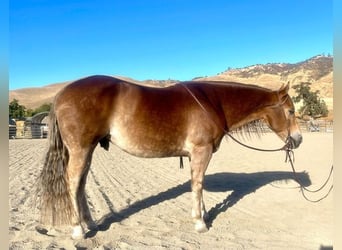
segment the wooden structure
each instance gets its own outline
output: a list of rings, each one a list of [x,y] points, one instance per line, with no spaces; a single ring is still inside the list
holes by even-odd
[[[48,126],[47,117],[49,114],[49,112],[41,112],[32,117],[28,118],[24,121],[16,121],[16,133],[15,138],[21,138],[32,139],[47,138],[48,132]],[[10,135],[11,138],[14,138],[13,135],[12,136]],[[12,130],[12,134],[13,134],[13,128]]]

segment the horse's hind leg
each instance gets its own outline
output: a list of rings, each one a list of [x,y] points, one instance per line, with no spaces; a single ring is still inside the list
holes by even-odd
[[[192,217],[195,223],[195,230],[198,232],[204,232],[208,230],[204,221],[207,216],[205,209],[205,206],[203,200],[203,185],[204,175],[212,155],[212,146],[205,146],[203,147],[195,147],[191,154],[191,177],[192,199],[193,204],[192,207]]]
[[[83,172],[83,174],[81,178],[78,190],[78,202],[80,210],[80,215],[81,221],[85,222],[88,228],[88,229],[93,230],[97,229],[97,225],[96,224],[93,220],[91,215],[86,197],[85,188],[87,177],[90,168],[92,156],[93,151],[88,154],[88,157],[85,168]]]
[[[78,149],[69,150],[69,161],[67,171],[70,187],[70,194],[76,214],[75,215],[72,222],[73,229],[72,238],[76,239],[83,238],[84,234],[84,230],[81,222],[88,222],[92,221],[89,210],[85,195],[84,187],[85,188],[87,174],[89,170],[90,164],[91,154],[93,150],[89,149],[84,149],[80,148]]]

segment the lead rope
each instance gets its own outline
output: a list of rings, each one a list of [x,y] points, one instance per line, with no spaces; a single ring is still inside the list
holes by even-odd
[[[238,140],[234,137],[228,132],[226,132],[227,137],[228,136],[232,139],[237,143],[247,148],[258,151],[267,152],[273,152],[285,150],[289,146],[289,142],[288,142],[283,146],[279,148],[273,149],[264,149],[258,148],[245,144]]]
[[[301,193],[306,200],[310,202],[316,203],[324,199],[329,195],[333,188],[333,183],[330,187],[326,195],[316,200],[309,199],[306,195],[304,191],[311,193],[316,193],[320,191],[326,186],[332,175],[333,169],[333,164],[331,167],[330,172],[326,180],[323,185],[315,190],[312,190],[307,188],[303,185],[301,183],[296,173],[296,171],[294,167],[294,153],[292,149],[290,148],[286,149],[285,148],[286,156],[285,162],[289,161],[290,164],[293,172],[295,181],[299,184]]]
[[[294,166],[294,152],[292,149],[291,140],[290,135],[288,135],[288,139],[286,140],[285,145],[280,148],[274,149],[263,149],[250,146],[241,142],[234,137],[224,128],[218,125],[221,129],[223,132],[240,145],[253,150],[265,152],[273,152],[280,151],[284,150],[286,155],[285,162],[289,162],[291,166],[293,173],[295,181],[298,183],[303,197],[308,201],[314,203],[316,203],[326,198],[330,193],[333,188],[333,184],[332,184],[327,193],[327,194],[320,198],[316,200],[309,199],[306,195],[304,191],[306,191],[310,193],[316,193],[320,191],[326,186],[332,175],[333,169],[333,164],[331,167],[330,172],[328,177],[322,186],[315,190],[311,190],[307,188],[300,182],[295,169]],[[187,86],[181,83],[179,85],[183,86],[199,105],[201,108],[208,116],[210,119],[210,116],[208,112],[205,108],[197,98]],[[181,155],[180,160],[180,168],[183,168],[183,160]]]
[[[333,188],[333,183],[330,187],[328,191],[324,196],[320,198],[315,200],[308,198],[306,194],[305,195],[305,191],[311,193],[316,193],[322,190],[328,183],[332,175],[333,171],[333,164],[331,167],[330,172],[325,182],[318,188],[314,190],[309,189],[304,186],[299,179],[297,175],[297,173],[294,166],[294,152],[292,149],[291,144],[288,140],[286,143],[283,147],[276,149],[262,149],[250,146],[243,143],[239,141],[231,135],[232,134],[227,133],[228,136],[234,140],[234,141],[243,146],[250,149],[265,152],[271,152],[280,151],[284,150],[286,155],[285,162],[289,162],[291,166],[295,181],[299,184],[299,186],[302,196],[308,201],[314,203],[316,203],[324,199],[329,195]]]

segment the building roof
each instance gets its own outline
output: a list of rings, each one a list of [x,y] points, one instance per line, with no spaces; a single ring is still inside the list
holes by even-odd
[[[32,124],[38,124],[42,123],[42,121],[45,117],[49,115],[49,112],[47,111],[43,112],[37,114],[32,117],[31,118],[30,120]]]

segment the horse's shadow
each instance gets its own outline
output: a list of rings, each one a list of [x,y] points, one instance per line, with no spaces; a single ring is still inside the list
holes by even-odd
[[[275,171],[267,171],[269,172],[246,173],[218,173],[205,176],[204,189],[210,192],[225,192],[232,191],[223,201],[217,204],[208,211],[207,224],[210,228],[213,222],[220,213],[227,211],[228,208],[233,206],[241,199],[247,195],[254,192],[261,187],[276,181],[285,181],[294,179],[294,176],[292,172]],[[190,180],[184,183],[171,188],[167,190],[133,203],[128,207],[116,213],[112,208],[111,212],[102,217],[97,223],[98,227],[96,230],[89,231],[86,235],[86,237],[94,237],[98,231],[106,231],[112,223],[119,222],[147,208],[165,201],[173,199],[185,193],[190,191]],[[309,186],[311,183],[309,176],[306,172],[296,173],[297,180],[304,186]]]

